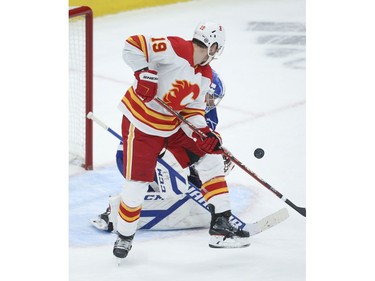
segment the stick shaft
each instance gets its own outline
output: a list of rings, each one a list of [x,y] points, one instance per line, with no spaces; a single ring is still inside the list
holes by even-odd
[[[91,112],[90,111],[86,117],[92,120],[103,128],[121,141],[123,141],[123,138],[98,118]],[[208,211],[207,205],[206,201],[199,200],[196,196],[197,195],[192,195],[191,192],[188,192],[189,197],[198,204],[204,208]],[[246,226],[246,223],[239,219],[239,218],[232,214],[231,219],[232,223],[236,224],[238,227],[243,228]],[[162,159],[158,159],[159,162],[163,165],[169,170],[173,169],[169,164]],[[189,188],[192,188],[197,191],[200,192],[198,188],[194,185],[190,183]]]
[[[88,118],[92,120],[106,130],[116,137],[121,141],[123,140],[122,136],[121,136],[116,132],[109,127],[103,122],[98,118],[91,112],[90,111],[87,115],[87,119]]]
[[[222,147],[222,154],[228,157],[234,163],[252,177],[265,187],[272,192],[278,197],[295,210],[302,215],[306,217],[306,209],[301,207],[297,206],[288,199],[282,194],[265,181],[258,176],[251,170],[248,168],[240,161],[235,157],[226,149]],[[167,110],[174,115],[182,122],[186,124],[195,132],[203,138],[208,137],[203,133],[199,129],[177,112],[171,108],[164,101],[157,97],[154,100],[157,102]]]

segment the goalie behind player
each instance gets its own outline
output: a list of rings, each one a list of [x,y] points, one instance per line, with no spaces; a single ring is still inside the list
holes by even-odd
[[[172,154],[166,150],[160,157],[180,175],[186,179],[187,186],[183,187],[183,197],[172,191],[178,187],[179,182],[177,178],[171,180],[170,169],[161,163],[157,162],[157,167],[155,173],[155,181],[150,184],[144,201],[140,219],[138,225],[138,229],[166,230],[179,229],[187,229],[192,228],[207,227],[210,220],[210,214],[198,204],[192,200],[185,200],[179,204],[177,202],[184,198],[189,199],[186,193],[189,183],[193,184],[195,187],[200,188],[202,184],[194,164],[187,169],[182,169]],[[225,95],[224,85],[217,73],[213,69],[213,76],[209,91],[206,96],[206,100],[207,104],[205,112],[206,124],[214,131],[218,123],[217,106]],[[90,220],[92,225],[98,229],[109,232],[117,232],[117,212],[120,202],[120,195],[109,197],[109,205],[105,212]],[[121,141],[116,154],[116,161],[119,172],[123,175],[123,147]],[[227,175],[234,167],[233,163],[227,157],[223,158],[224,164],[224,174]],[[164,176],[162,179],[158,178],[157,171],[162,171]],[[157,223],[150,223],[150,218],[155,215]],[[158,187],[158,181],[163,181],[163,188]],[[173,212],[167,210],[173,208]],[[176,202],[179,208],[175,207]]]
[[[172,213],[168,211],[168,208],[172,208],[182,197],[172,192],[174,188],[168,174],[163,180],[166,188],[162,189],[158,186],[156,172],[155,175],[155,181],[149,185],[143,206],[143,210],[138,225],[138,229],[166,230],[195,228],[202,227],[208,227],[210,216],[208,212],[192,200],[187,200],[181,203]],[[218,123],[217,106],[225,95],[224,85],[217,73],[213,69],[213,76],[209,91],[206,96],[206,105],[205,116],[207,124],[214,131]],[[117,212],[120,202],[120,195],[109,197],[109,205],[105,212],[99,215],[91,220],[92,225],[98,229],[109,232],[117,232]],[[193,164],[188,170],[182,168],[170,152],[166,151],[160,157],[166,162],[178,173],[183,176],[192,184],[199,189],[202,184],[197,171]],[[116,160],[117,166],[121,174],[123,174],[123,147],[121,142],[116,154]],[[227,175],[234,167],[233,163],[227,158],[224,158],[224,174]],[[150,223],[150,218],[154,214],[159,216],[156,224]],[[158,162],[156,170],[163,170],[168,169]],[[189,197],[185,193],[183,197]],[[147,212],[147,216],[143,214]],[[159,214],[165,211],[164,214]]]

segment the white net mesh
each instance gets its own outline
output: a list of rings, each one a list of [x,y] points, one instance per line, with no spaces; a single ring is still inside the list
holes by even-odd
[[[85,160],[85,153],[86,141],[85,137],[86,89],[86,46],[85,16],[80,16],[76,17],[70,18],[69,23],[69,160],[70,164],[79,165],[83,165]]]

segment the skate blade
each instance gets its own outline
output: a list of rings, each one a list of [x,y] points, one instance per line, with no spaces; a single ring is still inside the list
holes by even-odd
[[[116,259],[117,266],[120,266],[123,262],[124,259],[120,258],[116,258],[118,257],[114,258]]]
[[[210,249],[211,248],[218,249],[229,249],[244,248],[248,247],[252,244],[249,243],[247,244],[239,245],[233,246],[235,245],[215,245],[209,244]]]
[[[237,237],[231,238],[224,238],[224,236],[214,235],[212,235],[209,242],[209,247],[218,249],[223,248],[242,248],[249,247],[251,243],[250,242],[248,237],[246,238],[241,238]]]

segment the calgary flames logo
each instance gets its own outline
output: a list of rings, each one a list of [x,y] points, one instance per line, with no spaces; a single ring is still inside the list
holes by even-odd
[[[189,82],[185,80],[176,80],[176,82],[172,84],[173,88],[166,94],[164,95],[163,100],[163,101],[171,107],[176,110],[180,110],[184,109],[187,104],[195,100],[199,95],[200,90],[198,85],[196,84],[192,84]]]

